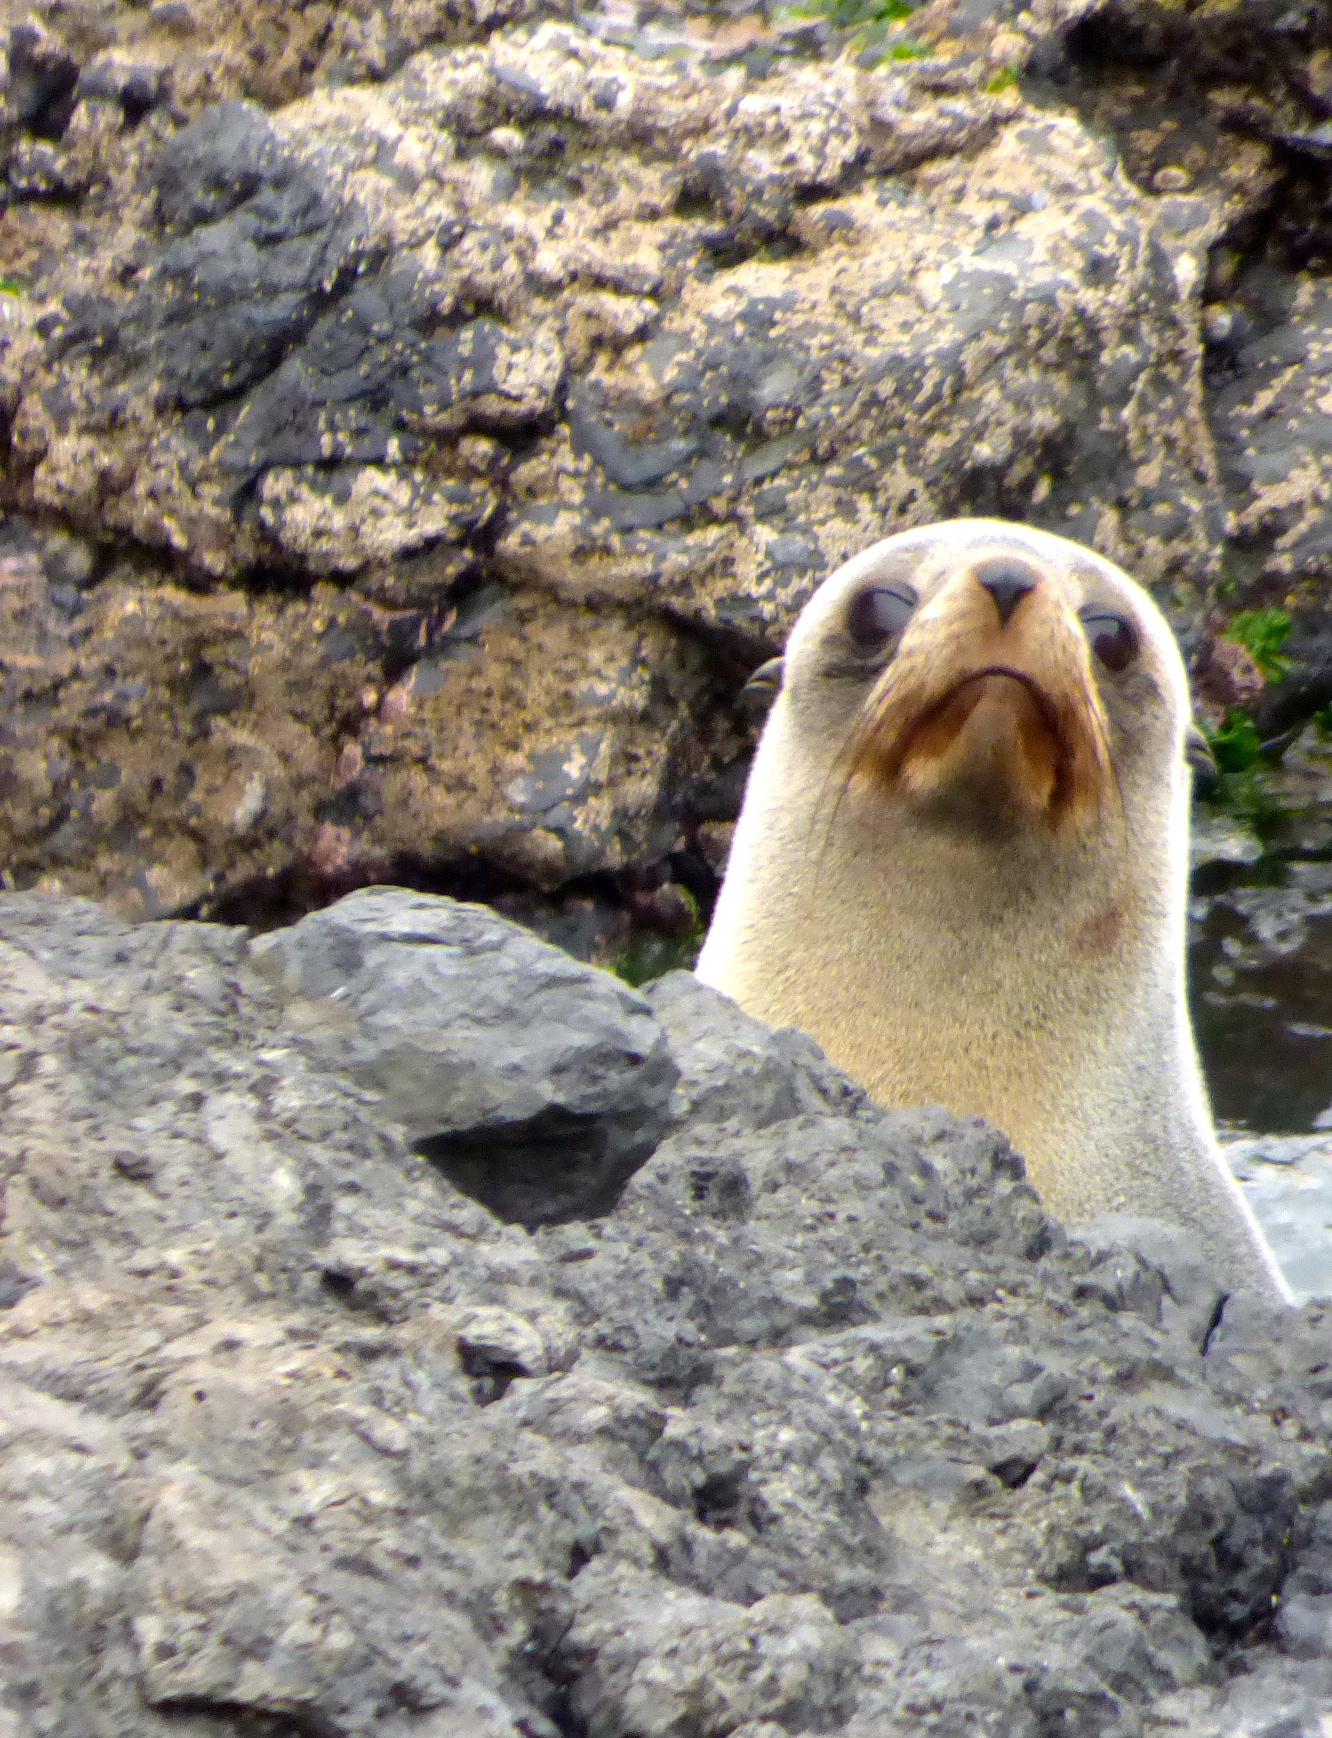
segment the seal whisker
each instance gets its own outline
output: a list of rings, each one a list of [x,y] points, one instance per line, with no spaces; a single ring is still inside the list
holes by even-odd
[[[848,766],[844,777],[837,777],[838,768],[845,756],[839,755],[822,782],[818,795],[812,808],[806,839],[807,854],[826,794],[836,778],[836,789],[831,812],[828,816],[817,860],[814,865],[815,875],[821,875],[826,861],[826,856],[840,812],[855,773],[854,765]]]

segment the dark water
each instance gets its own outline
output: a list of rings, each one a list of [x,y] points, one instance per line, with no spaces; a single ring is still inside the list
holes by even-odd
[[[1195,1027],[1218,1121],[1257,1132],[1291,1134],[1310,1131],[1332,1106],[1332,747],[1311,729],[1278,766],[1232,783],[1224,793],[1229,808],[1199,804],[1196,810],[1190,936],[1190,991]]]
[[[1252,880],[1194,900],[1190,960],[1190,990],[1195,1028],[1218,1121],[1262,1132],[1297,1133],[1310,1130],[1332,1105],[1332,862],[1294,862],[1258,865]]]

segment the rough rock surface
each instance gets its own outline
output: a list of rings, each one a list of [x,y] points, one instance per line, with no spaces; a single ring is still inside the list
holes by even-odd
[[[660,1026],[618,979],[586,967],[484,909],[371,888],[268,938],[255,948],[255,967],[275,984],[293,1024],[301,1020],[307,1041],[326,1063],[386,1099],[403,1128],[447,1175],[503,1217],[531,1224],[552,1218],[583,1216],[605,1208],[662,1139],[677,1073]],[[503,1151],[502,1179],[492,1186],[495,1153]]]
[[[172,922],[130,928],[98,907],[39,893],[0,897],[3,1238],[0,1242],[4,1729],[16,1737],[170,1733],[688,1738],[1001,1734],[1006,1738],[1315,1735],[1332,1700],[1332,1419],[1325,1310],[1271,1316],[1238,1299],[1200,1326],[1187,1255],[1140,1255],[1103,1234],[1078,1244],[1042,1213],[1002,1137],[935,1112],[881,1114],[803,1038],[764,1028],[685,976],[665,978],[642,1000],[471,908],[381,891],[256,947],[239,930]],[[484,1024],[514,1092],[550,1093],[551,1052],[540,1028],[475,971],[480,939],[528,957],[549,1009],[606,1008],[619,1055],[670,1056],[679,1072],[664,1138],[602,1217],[523,1230],[458,1191],[419,1149],[421,1075],[402,1061],[423,1040],[473,1078]],[[365,1010],[394,1004],[398,1038],[369,1063],[356,1035]],[[594,1116],[624,1117],[615,1068]]]
[[[337,6],[52,0],[10,15],[1,135],[0,266],[17,274],[0,338],[4,502],[14,510],[0,588],[4,708],[0,861],[11,885],[96,894],[130,917],[266,898],[302,905],[385,874],[544,889],[686,853],[703,897],[724,849],[751,727],[732,708],[740,677],[775,646],[818,578],[870,538],[947,513],[1000,511],[1082,537],[1135,569],[1194,635],[1217,576],[1280,588],[1320,578],[1324,451],[1318,396],[1328,35],[1326,13],[1258,4],[931,4],[911,22],[927,57],[865,65],[843,33],[788,21],[753,52],[725,54],[713,15],[670,33],[669,7],[557,17],[548,8],[409,0]]]

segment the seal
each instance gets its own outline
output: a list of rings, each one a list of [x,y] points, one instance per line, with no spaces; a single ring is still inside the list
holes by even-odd
[[[1197,747],[1183,663],[1169,626],[1149,596],[1114,564],[1057,536],[997,520],[957,520],[891,537],[856,556],[823,583],[798,618],[781,662],[758,672],[759,685],[780,681],[753,763],[725,877],[696,974],[760,1018],[809,1032],[832,1059],[887,1106],[936,1104],[989,1119],[1013,1139],[1043,1205],[1071,1224],[1113,1214],[1177,1223],[1197,1234],[1222,1284],[1292,1301],[1278,1267],[1218,1150],[1189,1020],[1184,978],[1190,779],[1187,757]]]

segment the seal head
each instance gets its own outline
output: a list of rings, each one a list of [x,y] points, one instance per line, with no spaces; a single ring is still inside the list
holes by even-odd
[[[822,584],[797,621],[784,656],[779,689],[760,743],[698,975],[768,1022],[798,1025],[886,1105],[937,1104],[998,1123],[1022,1151],[1041,1200],[1065,1220],[1153,1214],[1197,1231],[1226,1281],[1289,1297],[1244,1199],[1218,1155],[1186,1009],[1184,971],[1191,724],[1187,680],[1172,632],[1147,594],[1109,561],[1053,535],[997,521],[965,519],[892,537],[857,556]]]

